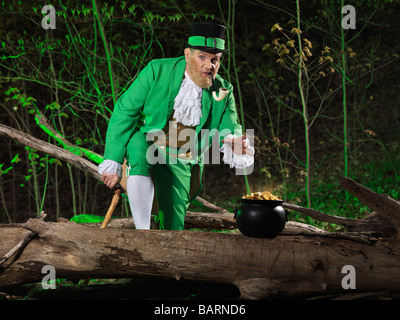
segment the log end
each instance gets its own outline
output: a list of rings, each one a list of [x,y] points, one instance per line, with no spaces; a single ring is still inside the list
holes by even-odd
[[[272,296],[276,296],[280,290],[282,284],[277,280],[273,280],[265,278],[255,278],[251,279],[248,279],[235,282],[235,284],[238,288],[241,294],[240,298],[247,300],[262,300]]]

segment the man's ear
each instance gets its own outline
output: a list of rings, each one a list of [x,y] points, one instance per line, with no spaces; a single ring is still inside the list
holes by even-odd
[[[185,48],[184,53],[186,61],[188,61],[188,58],[191,54],[191,49],[189,48]]]

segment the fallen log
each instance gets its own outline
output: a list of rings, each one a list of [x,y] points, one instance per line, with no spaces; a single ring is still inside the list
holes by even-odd
[[[347,178],[340,183],[377,212],[364,219],[351,219],[327,215],[312,209],[284,203],[284,207],[320,220],[345,226],[349,230],[362,232],[356,235],[350,232],[331,233],[307,225],[290,222],[280,236],[274,239],[247,238],[238,232],[229,234],[208,232],[182,231],[133,230],[111,228],[104,230],[71,222],[63,223],[45,222],[33,218],[23,225],[0,225],[0,258],[5,255],[29,234],[36,234],[24,248],[13,256],[8,255],[0,270],[0,287],[40,281],[43,276],[41,272],[43,265],[51,265],[56,269],[58,277],[74,280],[85,278],[110,278],[147,276],[205,281],[233,284],[239,288],[243,299],[260,299],[275,296],[300,296],[344,291],[342,267],[349,265],[356,269],[357,292],[400,290],[399,261],[399,240],[400,212],[398,202],[384,195],[377,195]],[[100,180],[96,165],[70,152],[0,124],[0,133],[40,151],[50,154],[79,168]],[[235,229],[233,214],[198,197],[203,206],[220,213],[200,213],[188,212],[186,219],[187,227],[214,229]]]
[[[343,266],[350,265],[354,267],[356,288],[353,292],[392,291],[400,289],[400,275],[398,268],[400,261],[398,240],[374,241],[367,243],[345,239],[333,239],[323,234],[315,233],[311,236],[292,235],[288,236],[282,235],[274,239],[251,238],[238,234],[227,234],[210,232],[133,230],[111,228],[104,230],[71,222],[62,223],[46,222],[31,218],[21,227],[2,225],[0,229],[0,256],[4,254],[30,231],[37,234],[19,255],[6,262],[0,272],[0,288],[18,284],[40,282],[44,276],[42,269],[46,264],[55,267],[57,277],[73,280],[88,278],[113,278],[150,276],[154,277],[184,279],[237,285],[243,299],[260,299],[283,296],[287,297],[310,296],[317,294],[345,293],[342,282],[346,274],[342,273]]]
[[[349,178],[343,177],[340,181],[341,185],[358,199],[370,208],[376,211],[378,215],[380,221],[384,221],[386,224],[390,225],[392,229],[399,233],[400,233],[400,221],[399,217],[400,209],[400,202],[394,199],[387,195],[383,194],[379,194],[374,192],[370,189],[360,184]]]
[[[228,212],[226,213],[193,212],[192,211],[188,211],[185,217],[185,229],[195,229],[218,230],[232,230],[237,228],[235,218],[234,220],[234,215]],[[127,218],[116,217],[110,221],[107,228],[114,228],[135,229],[134,221],[131,217]],[[152,230],[159,229],[159,227],[154,220],[154,216],[152,216],[151,225]],[[88,225],[99,227],[103,226],[103,222],[98,222],[94,223],[85,223]]]
[[[204,212],[194,212],[188,211],[185,220],[185,230],[198,229],[206,231],[235,231],[239,232],[237,229],[236,222],[232,214],[219,214]],[[313,226],[293,221],[288,221],[282,234],[289,235],[307,235],[329,233],[326,231]],[[121,229],[135,229],[133,218],[114,218],[109,222],[108,228]],[[94,223],[83,223],[83,224],[100,228],[102,226],[102,222],[98,222]],[[344,233],[341,232],[336,234],[339,236],[346,237]],[[153,230],[158,229],[155,223],[152,228]],[[331,233],[329,234],[333,235],[336,233]],[[67,223],[67,220],[63,221]]]
[[[32,231],[26,235],[23,239],[6,253],[0,260],[0,267],[8,260],[16,254],[26,246],[32,239],[36,234],[36,233]],[[46,215],[43,211],[39,217],[39,219],[43,220],[46,216]]]
[[[49,143],[40,139],[38,139],[26,133],[20,131],[16,129],[0,123],[0,134],[7,136],[12,139],[22,144],[30,147],[36,150],[49,154],[78,168],[87,173],[96,179],[101,181],[101,177],[97,171],[97,165],[96,165],[80,156],[77,155],[72,152]]]
[[[323,213],[311,208],[305,208],[297,205],[283,202],[282,206],[286,209],[292,210],[303,214],[319,221],[326,222],[346,227],[348,231],[357,232],[369,232],[380,233],[383,235],[392,235],[397,233],[396,229],[393,226],[390,222],[380,216],[379,218],[371,219],[374,215],[370,217],[368,216],[363,219],[355,219],[331,215]]]

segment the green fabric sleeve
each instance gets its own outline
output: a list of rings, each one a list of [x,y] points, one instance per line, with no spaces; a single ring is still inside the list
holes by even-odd
[[[141,116],[141,112],[154,79],[154,74],[151,61],[139,74],[138,76],[125,93],[122,94],[115,106],[107,129],[104,159],[113,160],[120,163],[123,163],[126,151],[126,145],[133,134],[136,127]]]

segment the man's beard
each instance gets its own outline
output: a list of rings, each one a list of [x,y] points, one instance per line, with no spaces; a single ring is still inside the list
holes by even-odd
[[[195,84],[201,88],[209,88],[212,84],[211,78],[209,77],[203,77],[196,69],[196,67],[194,63],[189,60],[187,64],[188,66],[188,72],[191,79]]]

